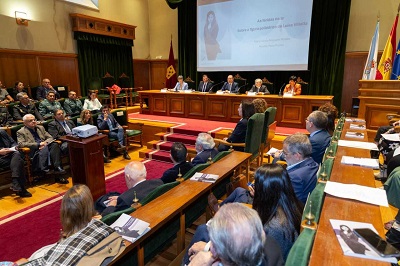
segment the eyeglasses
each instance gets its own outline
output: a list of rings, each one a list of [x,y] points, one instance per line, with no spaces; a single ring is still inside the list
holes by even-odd
[[[29,119],[31,120],[27,120],[27,122],[36,122],[38,120],[34,119]]]

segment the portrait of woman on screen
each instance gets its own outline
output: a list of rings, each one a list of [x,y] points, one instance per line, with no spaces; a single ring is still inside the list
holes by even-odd
[[[205,47],[208,61],[209,60],[215,60],[216,58],[218,53],[221,53],[220,47],[218,42],[217,39],[219,29],[217,21],[215,15],[214,11],[210,11],[207,13],[207,17],[206,22],[204,28],[204,35]]]

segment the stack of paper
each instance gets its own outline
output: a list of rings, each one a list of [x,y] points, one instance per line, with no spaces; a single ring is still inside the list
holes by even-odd
[[[352,132],[348,131],[347,133],[346,131],[345,137],[353,138],[362,139],[364,138],[364,133],[356,132]]]
[[[350,124],[350,129],[366,129],[365,125],[361,124]]]
[[[358,141],[357,141],[339,140],[338,143],[339,146],[349,147],[353,148],[357,148],[370,150],[374,150],[378,151],[379,150],[376,144],[375,143]]]
[[[376,229],[374,228],[372,224],[366,223],[357,222],[341,220],[330,219],[330,222],[333,228],[343,252],[344,255],[356,257],[376,260],[388,262],[397,264],[397,259],[393,257],[382,257],[368,246],[368,245],[363,239],[358,237],[354,232],[354,229],[361,228],[368,228],[372,230],[377,233]],[[370,263],[364,263],[366,265]]]
[[[363,119],[355,118],[346,118],[345,121],[348,122],[357,122],[364,123],[367,122]]]
[[[138,239],[143,235],[150,230],[149,223],[143,221],[126,214],[122,214],[110,227],[112,228],[118,233],[125,239],[132,243]]]
[[[400,134],[382,134],[381,136],[385,139],[391,141],[400,141]]]
[[[190,179],[190,180],[203,182],[207,182],[214,183],[219,177],[219,175],[211,174],[206,174],[198,172],[196,172]]]
[[[379,164],[378,159],[364,158],[360,158],[348,156],[343,156],[341,162],[343,164],[358,166],[366,167],[374,169],[379,169]]]

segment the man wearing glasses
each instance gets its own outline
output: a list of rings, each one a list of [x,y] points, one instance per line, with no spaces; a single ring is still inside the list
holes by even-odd
[[[24,127],[17,131],[17,139],[19,147],[25,147],[30,148],[30,156],[33,160],[32,164],[35,172],[39,171],[45,174],[50,173],[49,166],[50,161],[52,162],[54,169],[54,174],[61,175],[66,173],[61,164],[60,148],[58,143],[54,142],[53,138],[42,126],[38,125],[34,116],[30,114],[28,114],[23,117]],[[56,177],[55,182],[62,184],[69,184],[68,180],[63,177]]]
[[[23,116],[27,115],[25,114],[30,114],[34,115],[35,119],[39,121],[43,121],[44,120],[35,106],[31,101],[28,95],[24,92],[21,92],[17,94],[17,98],[20,102],[20,103],[13,106],[13,117],[15,121],[22,121]]]

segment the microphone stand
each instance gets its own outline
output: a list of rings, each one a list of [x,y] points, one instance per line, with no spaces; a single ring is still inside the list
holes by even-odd
[[[284,82],[279,91],[279,96],[282,96],[282,90],[285,84]]]
[[[223,81],[214,85],[210,88],[209,93],[212,93],[214,88],[215,87],[225,82]]]

